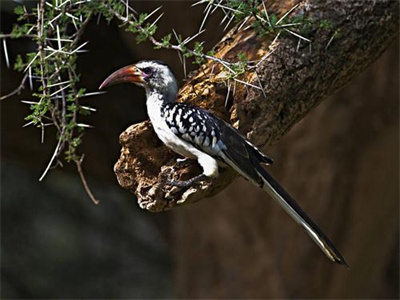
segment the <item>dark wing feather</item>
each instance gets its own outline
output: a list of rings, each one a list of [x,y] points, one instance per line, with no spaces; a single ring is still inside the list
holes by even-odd
[[[240,173],[246,177],[250,178],[259,185],[262,186],[262,181],[255,167],[261,163],[271,164],[273,160],[262,153],[239,133],[236,129],[221,119],[202,109],[183,103],[171,103],[166,105],[165,113],[170,115],[165,116],[168,125],[174,133],[184,140],[190,143],[200,150],[215,157],[218,156],[222,159],[228,158],[227,163],[236,169],[241,171]]]
[[[247,142],[235,129],[223,121],[221,120],[217,120],[221,131],[221,138],[222,142],[226,145],[226,149],[222,153],[235,165],[231,167],[233,167],[237,170],[239,170],[250,178],[261,187],[263,183],[253,164],[259,164],[261,157],[263,162],[267,160],[262,155],[257,153],[259,152],[250,145]]]

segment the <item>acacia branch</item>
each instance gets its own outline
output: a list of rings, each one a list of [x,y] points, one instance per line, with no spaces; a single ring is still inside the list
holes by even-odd
[[[28,73],[26,73],[22,79],[18,87],[16,88],[11,92],[5,95],[1,96],[0,97],[0,101],[1,101],[13,96],[13,95],[18,94],[24,89],[25,85],[25,83],[28,77]]]
[[[398,34],[398,3],[394,1],[359,1],[317,0],[299,1],[287,0],[274,2],[268,1],[266,6],[267,10],[281,17],[298,3],[299,5],[290,13],[296,16],[302,15],[311,21],[307,35],[313,43],[300,42],[298,37],[288,34],[281,34],[278,40],[274,35],[261,38],[250,28],[239,30],[235,28],[215,47],[215,56],[227,61],[236,58],[239,52],[244,52],[249,60],[256,61],[261,60],[257,65],[256,71],[249,71],[243,80],[259,87],[262,82],[263,90],[255,89],[247,85],[238,85],[234,95],[229,95],[229,89],[221,82],[221,78],[226,78],[226,70],[213,60],[202,66],[201,70],[191,76],[180,91],[179,101],[185,101],[210,110],[233,124],[254,143],[263,150],[268,145],[282,137],[292,126],[329,95],[342,87],[374,61],[394,39]],[[219,192],[229,184],[237,175],[230,169],[222,170],[219,179],[212,184],[206,183],[183,190],[166,186],[165,179],[169,166],[173,165],[177,155],[168,150],[156,137],[148,121],[130,127],[119,137],[122,146],[121,155],[114,168],[120,185],[134,193],[137,197],[140,206],[151,211],[160,211],[170,209],[185,203],[191,203]],[[176,176],[182,180],[197,174],[201,171],[197,164],[177,172]],[[225,107],[225,102],[234,104],[230,107]],[[328,21],[331,26],[320,26]],[[230,97],[234,101],[226,101]]]
[[[91,200],[95,205],[98,205],[100,202],[94,195],[91,190],[88,184],[82,168],[82,164],[84,157],[84,155],[82,155],[80,159],[76,161],[76,165],[78,172],[80,176],[81,181],[85,190],[85,191]]]

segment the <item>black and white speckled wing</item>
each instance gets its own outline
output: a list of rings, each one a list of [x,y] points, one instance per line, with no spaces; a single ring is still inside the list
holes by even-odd
[[[167,124],[174,134],[193,145],[200,150],[212,155],[216,155],[225,148],[220,139],[219,129],[215,121],[215,118],[207,112],[198,108],[182,103],[169,103],[164,106],[163,113]]]
[[[262,186],[262,180],[256,170],[254,164],[258,165],[261,163],[271,164],[272,160],[263,154],[240,134],[237,130],[227,123],[204,110],[182,103],[171,103],[165,105],[163,111],[166,122],[172,132],[182,139],[193,145],[198,149],[214,157],[217,157],[238,171],[244,176],[248,178]]]

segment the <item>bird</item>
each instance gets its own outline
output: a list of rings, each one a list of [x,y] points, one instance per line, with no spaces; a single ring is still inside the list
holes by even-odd
[[[263,166],[272,164],[273,160],[263,153],[235,128],[220,118],[208,111],[187,103],[177,102],[178,86],[174,73],[166,63],[156,60],[142,60],[135,64],[126,66],[116,71],[106,78],[98,89],[102,89],[118,83],[133,83],[144,88],[146,93],[146,104],[148,115],[157,136],[165,145],[185,158],[177,160],[178,165],[183,163],[187,160],[196,160],[203,169],[203,173],[185,181],[169,179],[168,185],[183,187],[187,187],[203,180],[213,180],[219,176],[219,168],[230,167],[246,179],[267,192],[288,214],[294,221],[300,225],[328,258],[332,261],[348,268],[346,261],[334,245],[318,226],[301,208],[288,192],[267,172]]]

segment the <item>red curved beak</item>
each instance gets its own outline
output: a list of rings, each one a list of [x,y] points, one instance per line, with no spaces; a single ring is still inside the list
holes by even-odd
[[[144,83],[144,82],[141,71],[134,65],[129,65],[118,70],[113,73],[100,85],[99,89],[102,89],[109,86],[116,84],[125,82],[134,83]]]

